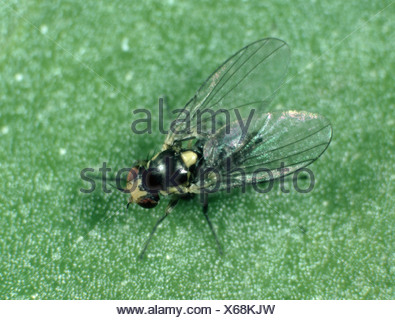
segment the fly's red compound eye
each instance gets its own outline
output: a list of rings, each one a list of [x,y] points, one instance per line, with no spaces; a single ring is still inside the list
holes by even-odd
[[[159,201],[159,197],[158,195],[150,194],[145,197],[138,200],[137,204],[144,208],[148,209],[156,207]]]
[[[133,181],[134,180],[138,177],[139,167],[135,166],[137,167],[133,167],[129,172],[127,178],[127,182]]]

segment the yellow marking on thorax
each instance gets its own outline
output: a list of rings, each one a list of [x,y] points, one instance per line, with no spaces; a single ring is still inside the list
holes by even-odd
[[[174,194],[177,194],[188,193],[188,187],[186,186],[180,185],[176,187],[171,187],[166,190],[162,190],[160,191],[161,195],[166,196]]]
[[[186,167],[189,168],[193,165],[196,164],[197,160],[198,157],[196,153],[192,151],[185,151],[181,153],[181,157]]]

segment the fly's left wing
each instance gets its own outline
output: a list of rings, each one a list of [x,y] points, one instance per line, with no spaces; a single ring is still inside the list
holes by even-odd
[[[288,65],[290,52],[288,46],[284,41],[273,38],[265,38],[257,41],[241,49],[229,58],[212,73],[186,105],[176,120],[172,122],[170,129],[162,149],[164,150],[175,144],[192,139],[210,139],[222,125],[232,123],[242,119],[247,119],[254,108],[255,115],[263,113],[268,105],[284,79]],[[252,124],[256,122],[256,117],[252,117]]]
[[[222,128],[216,135],[206,142],[203,149],[205,165],[202,169],[201,174],[193,189],[197,194],[203,188],[211,188],[215,186],[218,191],[247,184],[256,183],[273,180],[294,172],[314,162],[327,149],[332,137],[332,128],[329,120],[320,115],[302,111],[278,111],[264,114],[261,119],[262,127],[248,134],[243,139],[243,133],[238,123],[234,123],[229,134],[226,133],[226,128]]]

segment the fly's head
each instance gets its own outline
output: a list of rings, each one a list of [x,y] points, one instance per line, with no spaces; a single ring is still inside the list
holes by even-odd
[[[160,200],[159,193],[151,188],[148,188],[145,182],[147,174],[147,168],[146,170],[147,162],[140,162],[130,170],[127,177],[127,184],[126,188],[130,193],[130,198],[128,204],[135,203],[139,205],[144,208],[150,209],[156,207]]]

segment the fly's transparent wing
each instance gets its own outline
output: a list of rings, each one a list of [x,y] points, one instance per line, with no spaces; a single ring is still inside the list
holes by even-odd
[[[331,141],[332,129],[330,122],[324,117],[320,115],[302,111],[278,111],[261,115],[262,128],[247,135],[240,141],[243,132],[236,123],[232,125],[230,134],[225,134],[225,127],[218,131],[216,135],[206,142],[203,149],[205,161],[205,165],[194,188],[197,193],[202,187],[207,188],[217,187],[218,191],[247,184],[269,181],[294,172],[312,163],[325,151]]]
[[[207,139],[215,134],[218,128],[242,119],[251,119],[251,125],[256,126],[255,122],[259,121],[259,117],[250,117],[254,115],[261,114],[270,102],[285,76],[289,60],[289,49],[284,41],[272,38],[267,38],[255,42],[243,48],[223,63],[202,85],[191,100],[187,104],[176,120],[172,122],[163,149],[167,148],[175,143],[195,138],[200,139]]]

